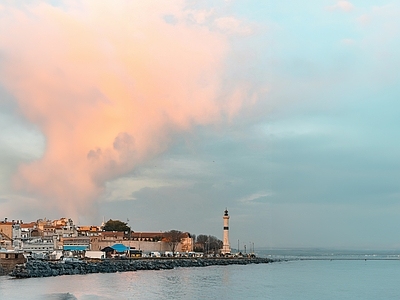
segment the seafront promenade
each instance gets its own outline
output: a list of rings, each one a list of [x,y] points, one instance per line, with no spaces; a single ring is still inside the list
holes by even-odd
[[[182,267],[202,267],[220,265],[243,265],[252,264],[269,263],[274,261],[268,258],[136,258],[134,259],[116,259],[94,260],[86,260],[70,262],[56,261],[58,262],[39,260],[30,260],[24,264],[18,265],[9,275],[16,278],[46,277],[66,275],[80,275],[94,273],[106,273],[125,272],[141,270],[164,270]]]

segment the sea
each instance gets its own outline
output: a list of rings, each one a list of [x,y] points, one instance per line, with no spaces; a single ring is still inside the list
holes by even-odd
[[[17,299],[64,300],[125,299],[291,299],[319,300],[324,299],[400,299],[400,250],[382,251],[351,251],[320,249],[269,249],[258,252],[258,256],[270,257],[280,261],[267,264],[258,264],[202,267],[198,268],[179,268],[171,270],[126,272],[120,273],[78,275],[43,278],[15,279],[5,276],[0,277],[0,300]]]

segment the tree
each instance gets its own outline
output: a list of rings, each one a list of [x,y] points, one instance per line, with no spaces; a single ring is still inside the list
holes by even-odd
[[[200,245],[201,250],[205,252],[205,253],[209,253],[211,252],[216,253],[222,248],[223,242],[214,236],[201,234],[197,236],[196,244]]]
[[[183,233],[182,231],[175,230],[171,230],[164,233],[164,238],[167,243],[168,243],[173,254],[174,254],[176,249],[178,245],[181,241]]]
[[[196,244],[200,245],[199,249],[196,246],[196,250],[202,249],[200,250],[204,252],[206,248],[206,244],[208,240],[208,236],[203,234],[199,234],[201,235],[198,235],[196,240]]]
[[[214,236],[201,234],[197,236],[196,244],[200,245],[200,249],[206,253],[212,252],[216,253],[222,248],[223,242]]]
[[[110,220],[106,222],[103,228],[104,231],[113,231],[126,232],[130,232],[131,230],[131,228],[126,223],[119,220],[114,220],[110,219]]]
[[[222,250],[223,242],[214,236],[208,236],[208,240],[207,244],[208,248],[207,246],[209,252],[217,253],[221,248]]]

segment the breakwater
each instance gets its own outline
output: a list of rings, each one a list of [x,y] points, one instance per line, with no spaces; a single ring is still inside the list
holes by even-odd
[[[22,265],[17,265],[9,275],[18,278],[47,277],[65,275],[80,275],[94,273],[105,273],[124,272],[142,270],[161,270],[172,269],[180,267],[202,267],[220,265],[241,265],[265,263],[269,263],[273,260],[266,258],[159,258],[155,259],[120,259],[122,260],[109,259],[98,261],[87,261],[87,260],[72,262],[57,262],[38,260],[30,260]]]

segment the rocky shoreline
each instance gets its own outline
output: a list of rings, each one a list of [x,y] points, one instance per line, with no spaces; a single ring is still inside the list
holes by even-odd
[[[136,259],[123,259],[119,260],[113,259],[100,260],[96,261],[92,260],[86,260],[73,262],[69,262],[34,260],[30,260],[22,265],[17,265],[9,275],[16,278],[46,277],[66,275],[80,275],[94,273],[107,273],[124,272],[142,270],[161,270],[172,269],[180,267],[198,267],[230,265],[241,265],[267,263],[273,262],[267,258],[158,258],[148,259],[138,258]]]

